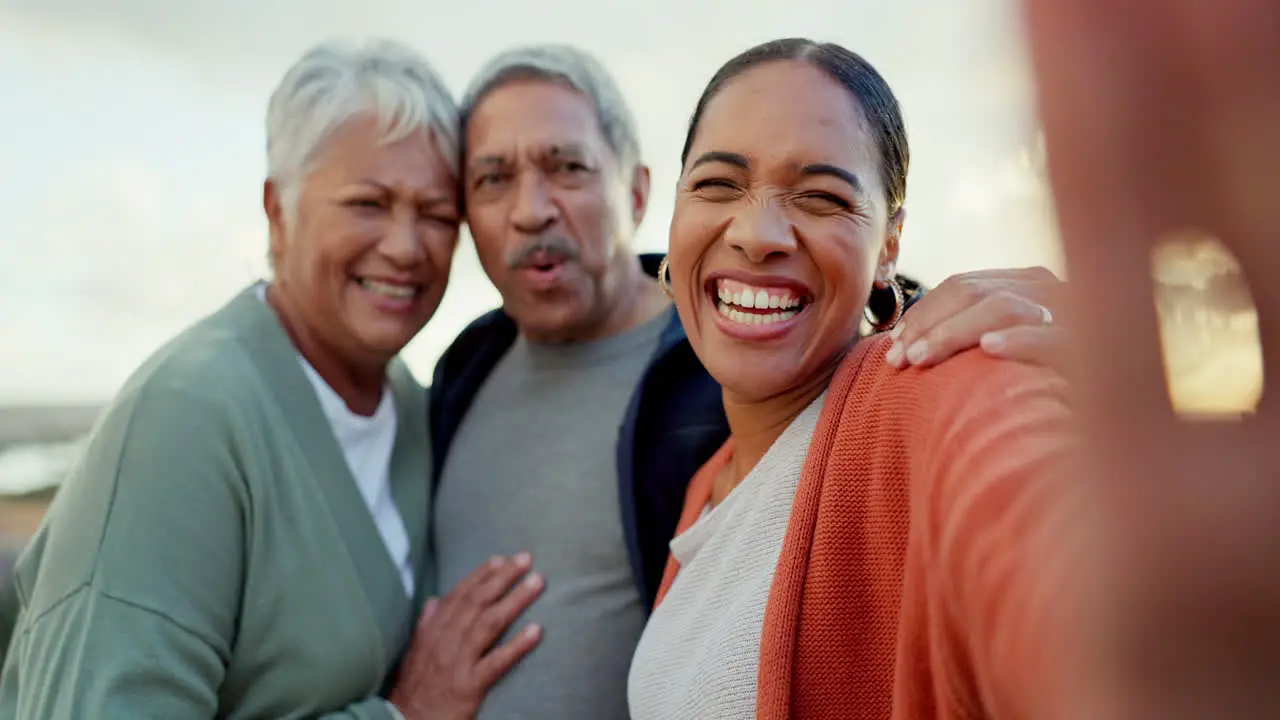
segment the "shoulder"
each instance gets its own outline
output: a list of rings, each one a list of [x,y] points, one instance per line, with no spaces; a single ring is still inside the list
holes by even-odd
[[[205,411],[235,412],[242,403],[255,395],[258,372],[247,353],[235,337],[216,332],[200,323],[180,334],[147,359],[126,382],[112,407],[159,410],[200,408]]]
[[[930,368],[899,370],[884,360],[891,341],[887,336],[880,335],[863,340],[864,345],[846,359],[837,376],[846,375],[850,390],[847,402],[866,407],[889,406],[904,414],[924,419],[946,409],[989,407],[1015,403],[1028,396],[1052,397],[1065,404],[1067,384],[1060,374],[1045,367],[995,358],[976,348],[966,351]]]
[[[518,333],[514,321],[500,309],[485,314],[467,326],[440,356],[433,371],[427,394],[430,431],[435,452],[435,471],[437,478],[454,432],[475,396],[501,358],[515,341]]]
[[[449,382],[465,371],[477,357],[503,351],[515,340],[517,333],[514,321],[500,309],[495,309],[479,317],[462,330],[441,356],[436,365],[433,375],[432,385]]]
[[[401,411],[415,417],[421,417],[425,418],[426,412],[428,389],[421,384],[403,359],[397,356],[389,363],[387,371],[387,379]]]
[[[419,382],[409,366],[400,356],[395,356],[388,365],[387,372],[387,378],[392,388],[396,392],[409,393],[425,389]]]
[[[1070,416],[1067,384],[1059,374],[1047,368],[993,358],[978,349],[964,352],[931,368],[898,370],[883,359],[891,341],[884,335],[866,338],[844,362],[833,379],[825,413],[836,434],[904,459],[946,446],[966,445],[978,435],[1004,444],[1024,435],[1059,431]]]
[[[45,587],[44,599],[52,601],[94,574],[105,547],[130,549],[147,534],[138,529],[157,529],[170,517],[215,537],[233,525],[248,491],[244,471],[247,448],[257,442],[255,429],[244,411],[248,406],[237,398],[246,392],[227,380],[229,366],[238,365],[234,350],[202,321],[174,338],[142,364],[108,406],[96,424],[52,504],[35,543],[24,560],[27,574],[37,573]],[[232,523],[218,526],[230,517]]]
[[[137,445],[136,438],[149,438],[148,444],[162,441],[193,449],[209,445],[221,445],[250,430],[268,386],[237,330],[234,320],[219,312],[197,322],[178,334],[148,357],[127,380],[102,415],[90,438],[91,446],[123,448],[127,442]]]
[[[433,372],[428,393],[431,428],[438,450],[447,447],[454,430],[479,390],[501,358],[516,340],[518,332],[514,321],[500,309],[485,314],[466,327],[439,358]]]

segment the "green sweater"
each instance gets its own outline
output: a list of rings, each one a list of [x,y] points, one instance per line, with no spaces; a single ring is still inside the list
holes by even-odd
[[[0,718],[47,719],[309,718],[389,720],[393,714],[377,693],[404,647],[434,573],[427,551],[429,453],[424,392],[399,360],[389,368],[400,427],[391,463],[392,490],[409,537],[419,588],[410,600],[296,354],[273,311],[249,289],[161,349],[131,378],[96,427],[82,459],[71,472],[15,572],[23,607],[0,681]]]

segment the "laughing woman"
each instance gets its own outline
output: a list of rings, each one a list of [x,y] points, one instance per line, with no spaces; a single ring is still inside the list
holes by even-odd
[[[933,368],[896,373],[886,362],[887,336],[858,340],[857,319],[874,286],[891,289],[903,222],[909,148],[898,103],[884,79],[860,57],[837,45],[783,39],[751,49],[720,68],[699,101],[689,130],[670,235],[668,286],[695,353],[721,385],[732,437],[691,484],[658,604],[630,669],[629,700],[634,720],[734,720],[1022,717],[1046,687],[1040,652],[1049,638],[1033,616],[1041,608],[1036,545],[1057,498],[1052,469],[1068,444],[1060,383],[1046,371],[968,352]]]
[[[417,54],[392,42],[356,47],[325,45],[308,52],[287,74],[270,101],[267,126],[269,175],[264,194],[274,280],[249,286],[218,311],[186,330],[143,365],[111,404],[15,571],[22,609],[0,683],[0,717],[39,720],[86,718],[323,718],[335,720],[392,720],[402,713],[379,695],[435,582],[427,548],[429,459],[424,394],[397,355],[433,315],[444,293],[459,229],[457,108],[441,81]]]

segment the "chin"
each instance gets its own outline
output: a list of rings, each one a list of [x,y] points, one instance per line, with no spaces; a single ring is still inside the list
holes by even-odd
[[[361,345],[372,354],[382,355],[390,358],[398,354],[413,340],[420,328],[416,329],[405,327],[379,327],[375,328],[366,328],[357,335]]]
[[[788,392],[803,381],[796,377],[794,365],[781,363],[753,361],[747,364],[727,356],[723,356],[719,359],[710,359],[703,364],[715,380],[721,385],[725,392],[739,402],[754,402],[764,400]]]
[[[588,318],[583,305],[576,296],[523,303],[519,308],[506,308],[508,312],[524,334],[534,337],[555,337],[569,335],[585,325]]]

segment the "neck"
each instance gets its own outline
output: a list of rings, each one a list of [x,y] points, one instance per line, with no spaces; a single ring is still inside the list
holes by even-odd
[[[302,321],[292,296],[273,282],[267,288],[266,296],[268,304],[274,309],[286,333],[298,352],[354,413],[365,416],[373,415],[381,401],[386,370],[386,362],[372,359],[354,362],[343,357],[313,332],[308,324]]]
[[[713,503],[718,503],[743,481],[792,422],[827,389],[844,355],[840,355],[808,380],[780,394],[764,399],[745,399],[727,388],[722,392],[726,415],[734,443],[733,455],[726,470],[716,481],[713,490]]]
[[[524,332],[525,337],[534,342],[545,344],[558,344],[574,342],[588,342],[615,336],[645,324],[656,317],[670,306],[670,301],[662,292],[656,280],[645,273],[638,257],[630,253],[619,253],[613,262],[611,282],[603,283],[604,311],[591,317],[586,325],[555,334]]]

